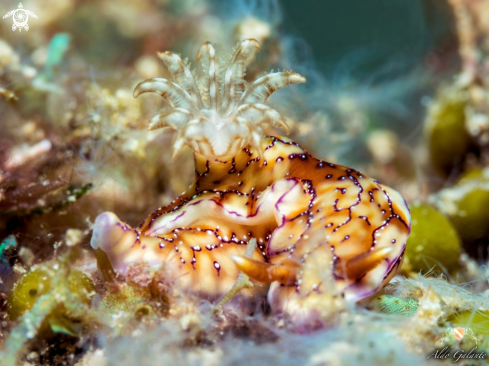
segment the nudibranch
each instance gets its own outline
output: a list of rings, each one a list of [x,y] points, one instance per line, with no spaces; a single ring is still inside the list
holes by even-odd
[[[241,271],[256,281],[271,283],[268,297],[274,311],[288,313],[293,317],[300,317],[309,311],[314,297],[332,289],[351,302],[374,295],[395,275],[401,264],[410,227],[410,214],[404,199],[398,192],[369,178],[357,170],[317,159],[286,137],[264,136],[263,128],[269,125],[287,127],[279,113],[265,104],[273,92],[288,85],[306,82],[305,78],[292,71],[271,73],[258,79],[249,85],[244,80],[246,67],[260,47],[256,40],[247,39],[238,46],[226,64],[209,42],[202,45],[196,59],[202,60],[205,77],[198,80],[179,56],[170,52],[157,54],[168,68],[172,80],[155,78],[140,82],[133,91],[135,97],[148,92],[159,93],[171,106],[151,119],[149,129],[170,127],[177,131],[174,146],[175,155],[187,145],[194,151],[195,179],[189,189],[167,206],[157,209],[135,229],[119,220],[115,214],[108,212],[100,214],[95,222],[91,245],[104,251],[117,272],[124,274],[129,265],[137,262],[162,263],[180,278],[182,285],[207,296],[216,298],[230,292]],[[258,244],[252,255],[244,256],[251,239]]]

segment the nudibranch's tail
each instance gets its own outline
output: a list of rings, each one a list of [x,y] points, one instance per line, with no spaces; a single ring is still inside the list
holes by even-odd
[[[106,253],[114,270],[119,273],[125,274],[128,266],[132,263],[143,261],[150,263],[162,263],[161,255],[166,255],[160,251],[154,250],[159,247],[159,238],[142,235],[138,230],[132,228],[124,223],[114,214],[110,212],[106,212],[99,215],[96,219],[91,240],[91,246],[95,249],[101,249]]]

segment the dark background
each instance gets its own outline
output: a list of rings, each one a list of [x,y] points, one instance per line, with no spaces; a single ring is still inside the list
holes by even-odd
[[[402,59],[406,66],[415,66],[422,62],[428,64],[433,70],[442,72],[457,67],[456,52],[457,47],[451,11],[446,1],[433,0],[280,0],[284,18],[282,28],[304,39],[310,47],[316,61],[327,64],[332,64],[340,62],[350,55],[354,60],[355,54],[362,55],[362,60],[359,64],[358,71],[367,73],[395,58]]]

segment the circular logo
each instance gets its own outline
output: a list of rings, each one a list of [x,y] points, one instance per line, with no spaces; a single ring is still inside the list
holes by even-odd
[[[13,15],[13,22],[14,24],[12,28],[17,27],[21,28],[26,27],[28,28],[27,21],[28,23],[28,15],[25,9],[16,9]]]

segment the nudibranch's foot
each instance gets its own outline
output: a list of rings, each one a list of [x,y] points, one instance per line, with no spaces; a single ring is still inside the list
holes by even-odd
[[[299,294],[295,286],[289,286],[283,285],[278,282],[274,282],[271,286],[268,295],[268,300],[273,312],[279,315],[281,314],[289,318],[295,331],[304,332],[333,325],[337,320],[336,316],[346,308],[346,302],[341,293],[337,292],[332,288],[327,291],[314,291],[307,294]]]
[[[272,283],[268,296],[269,302],[274,313],[287,315],[298,330],[309,330],[329,324],[334,320],[334,316],[344,309],[347,303],[352,303],[376,293],[384,285],[389,282],[399,262],[397,259],[390,260],[393,251],[393,247],[379,247],[356,255],[348,259],[335,260],[330,245],[323,240],[323,244],[317,244],[300,257],[294,260],[293,256],[272,258],[276,263],[263,263],[247,258],[239,257],[234,259],[239,269],[256,281]]]

